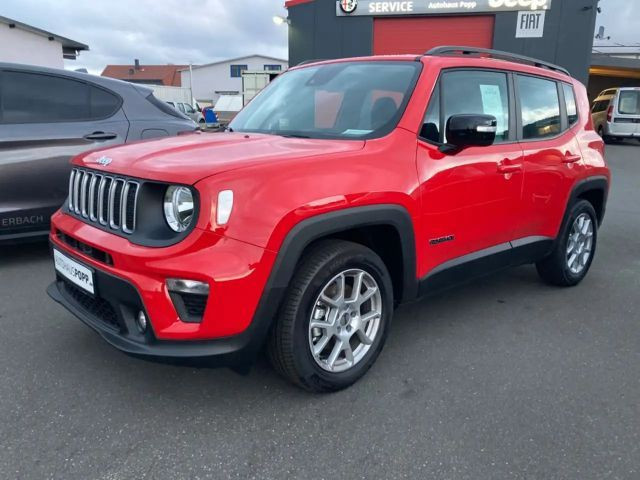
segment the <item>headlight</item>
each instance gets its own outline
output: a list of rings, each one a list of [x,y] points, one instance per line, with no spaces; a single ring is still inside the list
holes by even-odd
[[[185,187],[175,186],[171,186],[167,188],[164,200],[164,210],[165,218],[170,228],[176,232],[183,232],[189,228],[193,220],[194,208],[194,201],[192,191]]]

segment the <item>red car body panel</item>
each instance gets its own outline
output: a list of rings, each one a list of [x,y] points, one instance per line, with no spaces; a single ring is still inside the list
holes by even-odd
[[[556,237],[574,184],[587,177],[609,177],[602,141],[592,129],[585,87],[564,74],[535,67],[486,58],[422,57],[423,69],[412,96],[396,128],[385,137],[367,141],[298,139],[250,133],[196,134],[118,147],[77,157],[72,162],[77,166],[176,184],[195,185],[200,197],[200,212],[195,229],[181,243],[161,248],[144,247],[96,228],[60,211],[53,217],[51,240],[56,248],[79,258],[82,262],[130,282],[140,293],[158,340],[204,340],[238,335],[250,326],[276,258],[289,232],[303,221],[329,212],[370,205],[398,205],[405,209],[413,222],[417,278],[423,278],[446,262],[477,251],[525,237]],[[580,114],[578,124],[555,139],[469,148],[455,155],[442,154],[437,147],[417,138],[430,97],[442,69],[458,67],[506,70],[547,77],[574,85]],[[206,281],[212,288],[202,323],[182,323],[169,297],[164,280],[175,277]],[[113,267],[71,249],[56,236],[60,231],[112,255]],[[215,216],[218,191],[233,190],[235,199],[230,223],[218,226]],[[384,57],[384,61],[413,61],[415,56]],[[113,160],[106,168],[98,165],[97,160],[105,155]],[[434,244],[433,240],[453,236],[455,241]],[[378,57],[356,59],[381,61]]]

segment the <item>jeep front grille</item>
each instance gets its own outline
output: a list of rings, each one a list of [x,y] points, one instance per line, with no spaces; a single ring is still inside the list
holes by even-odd
[[[70,212],[74,213],[89,222],[98,223],[104,227],[130,234],[135,231],[136,223],[136,215],[139,186],[138,182],[116,176],[76,168],[71,171],[69,183],[69,192],[68,207]]]

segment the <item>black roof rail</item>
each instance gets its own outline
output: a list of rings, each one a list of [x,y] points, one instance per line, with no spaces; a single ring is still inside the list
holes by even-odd
[[[308,64],[313,63],[324,61],[325,60],[319,59],[308,59],[310,60],[305,60],[295,65],[296,67],[301,66]]]
[[[530,57],[525,56],[503,51],[490,49],[462,46],[439,46],[431,49],[424,54],[426,56],[444,56],[454,54],[469,55],[480,54],[484,54],[494,58],[522,63],[563,73],[570,76],[570,74],[567,69],[554,64]]]

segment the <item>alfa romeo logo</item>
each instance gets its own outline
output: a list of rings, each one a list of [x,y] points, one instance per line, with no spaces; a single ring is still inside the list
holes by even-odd
[[[341,0],[339,1],[342,11],[348,14],[349,14],[355,11],[357,7],[357,0]]]

